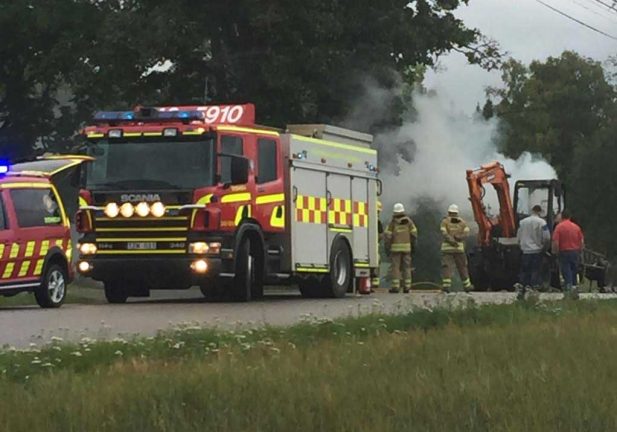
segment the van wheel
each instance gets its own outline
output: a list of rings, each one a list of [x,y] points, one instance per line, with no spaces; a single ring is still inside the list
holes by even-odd
[[[345,241],[340,238],[333,243],[330,258],[330,272],[324,279],[323,285],[324,295],[329,297],[340,298],[344,297],[350,289],[353,278],[353,270],[351,254]]]
[[[251,300],[252,296],[252,286],[255,282],[255,260],[251,253],[251,245],[250,240],[244,239],[238,249],[236,260],[235,274],[231,289],[232,300],[239,302],[247,302]]]
[[[57,308],[61,306],[65,299],[66,295],[67,276],[63,268],[56,264],[53,264],[48,266],[43,276],[41,284],[34,292],[37,303],[43,308]]]
[[[127,292],[122,288],[122,283],[114,281],[114,282],[109,281],[104,283],[104,288],[106,300],[111,304],[122,304],[127,302],[128,296]]]

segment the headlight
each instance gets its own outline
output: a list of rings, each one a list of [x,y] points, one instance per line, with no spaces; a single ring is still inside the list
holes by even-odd
[[[83,261],[81,261],[80,263],[79,261],[78,267],[79,271],[83,273],[89,272],[92,268],[91,264],[87,262]]]
[[[208,269],[208,265],[206,261],[202,260],[198,260],[191,263],[191,269],[196,272],[199,273],[205,273]]]
[[[105,206],[104,210],[104,214],[108,217],[113,218],[117,217],[120,212],[120,210],[119,206],[115,203],[109,203]]]
[[[189,253],[196,254],[207,254],[210,248],[208,244],[204,242],[196,242],[194,243],[190,243],[189,246]]]
[[[134,206],[130,203],[124,203],[120,208],[120,212],[123,217],[128,218],[132,217],[134,213],[135,210]]]
[[[152,216],[157,217],[162,217],[165,215],[166,209],[163,203],[159,202],[156,202],[151,205],[150,210]]]
[[[141,202],[135,207],[135,211],[138,216],[143,217],[147,217],[150,213],[150,206],[145,202]]]
[[[97,250],[97,246],[93,243],[84,243],[79,245],[79,250],[82,255],[92,255],[96,254]]]

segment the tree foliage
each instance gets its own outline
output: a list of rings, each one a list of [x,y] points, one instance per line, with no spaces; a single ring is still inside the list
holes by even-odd
[[[41,2],[22,0],[0,0],[0,99],[0,142],[4,151],[15,155],[25,154],[34,144],[61,150],[79,127],[96,109],[122,109],[138,104],[225,102],[255,102],[260,122],[278,125],[294,122],[335,122],[346,117],[367,76],[384,86],[395,87],[399,74],[412,81],[415,65],[431,65],[439,55],[454,49],[464,52],[470,60],[492,68],[500,57],[494,43],[486,40],[475,30],[467,28],[452,12],[468,0],[368,0],[323,2],[318,0],[238,0],[233,2],[178,0],[52,0]],[[395,121],[403,108],[393,104],[390,121]]]
[[[525,151],[541,154],[554,166],[561,180],[566,183],[568,206],[586,230],[591,246],[607,252],[613,257],[617,255],[617,227],[611,222],[617,209],[617,177],[610,175],[617,156],[617,90],[609,80],[610,74],[600,63],[571,52],[565,52],[559,57],[552,57],[543,62],[535,61],[528,67],[514,60],[504,64],[502,75],[506,87],[498,89],[491,89],[489,93],[497,102],[494,107],[494,112],[501,120],[501,148],[508,156],[517,157]]]

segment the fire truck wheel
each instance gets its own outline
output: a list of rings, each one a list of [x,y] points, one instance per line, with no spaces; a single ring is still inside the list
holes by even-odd
[[[349,248],[344,240],[339,238],[333,243],[330,258],[330,274],[324,278],[324,292],[328,297],[340,298],[345,296],[348,291],[353,280],[353,271],[351,254]]]
[[[225,281],[219,278],[213,278],[205,284],[200,286],[200,290],[207,301],[212,301],[212,302],[225,300],[225,295],[229,291],[225,289],[226,286]]]
[[[122,283],[115,281],[109,281],[104,283],[104,287],[105,295],[107,302],[113,304],[122,304],[127,302],[128,295],[124,289],[123,291]]]
[[[254,258],[251,253],[251,244],[249,239],[244,239],[238,249],[236,260],[235,276],[233,280],[231,289],[232,299],[239,302],[246,302],[251,300],[252,294],[252,286],[255,280]]]
[[[67,279],[65,270],[60,266],[56,264],[50,264],[47,268],[43,276],[41,284],[35,291],[35,297],[38,304],[44,308],[56,308],[61,306],[65,299],[66,295],[66,283]]]

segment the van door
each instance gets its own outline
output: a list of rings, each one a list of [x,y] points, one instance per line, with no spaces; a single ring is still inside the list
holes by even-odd
[[[7,269],[13,264],[12,277],[20,281],[41,279],[45,258],[51,249],[59,249],[70,260],[70,238],[67,218],[62,206],[62,202],[49,183],[33,183],[25,187],[18,187],[10,188],[9,192],[17,223],[15,230],[15,241],[11,247]]]

